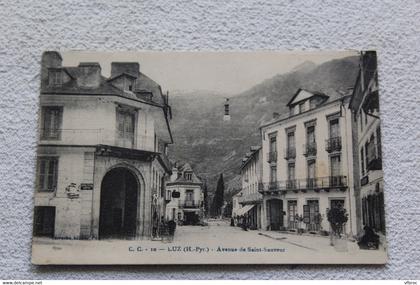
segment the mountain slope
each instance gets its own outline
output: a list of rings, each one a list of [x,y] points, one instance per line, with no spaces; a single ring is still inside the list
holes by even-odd
[[[221,94],[209,92],[198,96],[193,93],[178,94],[172,98],[172,106],[174,118],[172,124],[175,143],[170,149],[170,158],[177,160],[189,161],[197,173],[207,180],[210,196],[214,189],[218,175],[223,172],[228,190],[228,194],[240,189],[240,182],[238,178],[242,158],[252,145],[260,145],[260,137],[258,128],[261,123],[272,118],[273,111],[281,114],[288,113],[286,105],[298,88],[304,88],[328,94],[353,87],[358,72],[358,57],[349,57],[344,59],[334,60],[318,65],[311,62],[305,62],[288,73],[278,75],[266,80],[246,91],[230,98],[230,104],[231,122],[223,122],[225,97]]]

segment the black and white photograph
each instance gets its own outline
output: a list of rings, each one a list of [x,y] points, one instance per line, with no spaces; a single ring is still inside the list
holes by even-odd
[[[389,189],[384,190],[377,57],[376,51],[341,50],[285,52],[268,51],[228,52],[154,52],[44,51],[41,61],[37,153],[34,189],[32,263],[37,265],[56,264],[385,264],[387,260],[385,205]]]

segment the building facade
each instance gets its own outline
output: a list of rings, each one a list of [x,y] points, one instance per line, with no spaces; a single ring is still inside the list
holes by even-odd
[[[252,229],[261,229],[262,198],[262,194],[258,192],[259,181],[261,182],[262,171],[261,158],[261,146],[253,146],[243,159],[241,169],[241,184],[242,188],[240,192],[235,195],[235,201],[238,205],[235,211],[235,217],[246,216],[248,227]]]
[[[185,164],[173,167],[171,179],[166,184],[166,195],[168,203],[166,210],[166,220],[175,220],[178,224],[187,225],[194,225],[203,221],[204,217],[204,204],[203,183],[199,177],[194,172],[190,164],[186,163]]]
[[[62,66],[62,56],[57,52],[45,52],[42,59],[39,132],[34,221],[34,236],[44,236],[67,239],[104,239],[109,238],[128,239],[137,239],[150,238],[158,220],[165,212],[165,182],[172,172],[167,157],[167,145],[173,142],[170,126],[171,112],[167,96],[163,95],[160,86],[141,72],[138,62],[112,62],[111,67],[111,76],[107,78],[101,75],[101,66],[97,63],[80,63],[77,67]]]
[[[354,168],[355,186],[357,190],[358,197],[357,201],[359,208],[358,215],[358,231],[362,230],[364,226],[368,226],[380,233],[385,234],[384,194],[383,187],[382,154],[378,88],[377,65],[376,53],[368,51],[361,54],[360,72],[353,90],[353,95],[350,105],[353,115],[353,151],[357,161]]]
[[[326,231],[330,230],[327,218],[327,213],[330,208],[338,206],[344,207],[348,215],[348,220],[343,231],[349,235],[353,235],[356,229],[355,206],[355,199],[353,183],[353,167],[351,125],[351,113],[347,107],[351,96],[335,92],[329,95],[322,93],[299,89],[287,105],[290,113],[281,118],[276,118],[271,122],[264,125],[260,128],[262,137],[262,181],[259,185],[259,191],[263,194],[262,229],[316,232]]]

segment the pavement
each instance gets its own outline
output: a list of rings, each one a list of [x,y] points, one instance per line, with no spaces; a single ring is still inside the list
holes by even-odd
[[[57,240],[45,238],[33,238],[33,263],[38,264],[174,264],[212,264],[233,263],[237,264],[268,263],[304,264],[311,263],[332,263],[381,264],[385,262],[387,258],[385,250],[360,250],[355,242],[343,240],[339,241],[337,246],[331,246],[329,237],[313,236],[307,236],[269,231],[253,230],[245,231],[238,227],[231,227],[227,220],[208,220],[208,226],[178,226],[173,241],[129,240]]]

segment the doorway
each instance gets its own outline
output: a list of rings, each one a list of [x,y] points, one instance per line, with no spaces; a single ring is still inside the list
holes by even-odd
[[[38,236],[54,238],[55,221],[55,217],[56,211],[55,207],[47,206],[35,206],[34,213],[34,236]]]
[[[280,230],[283,226],[283,204],[282,200],[277,199],[273,199],[268,201],[268,205],[270,217],[270,226],[271,230]]]
[[[130,239],[136,237],[137,224],[137,220],[139,184],[134,174],[129,170],[125,168],[115,168],[108,172],[102,180],[101,189],[100,211],[99,234],[100,239],[114,238],[121,239]]]

